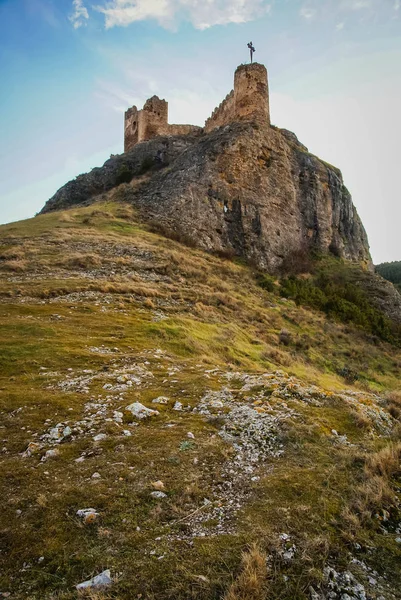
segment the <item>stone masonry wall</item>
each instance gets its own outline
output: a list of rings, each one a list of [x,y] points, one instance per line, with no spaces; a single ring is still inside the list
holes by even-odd
[[[134,106],[125,112],[125,121],[124,144],[124,152],[127,152],[138,143],[139,139],[138,127],[139,117],[139,113],[138,108]]]
[[[259,121],[263,124],[270,124],[269,96],[267,71],[264,65],[256,63],[239,66],[235,72],[234,85],[234,111],[236,120],[247,120],[251,118],[254,121]]]
[[[168,127],[168,135],[172,136],[179,135],[188,135],[190,134],[201,133],[204,129],[198,126],[183,124],[170,124]]]
[[[254,121],[270,125],[269,96],[267,71],[264,65],[258,63],[239,65],[235,73],[234,82],[234,88],[214,111],[210,118],[206,121],[204,130],[200,127],[189,125],[168,125],[168,103],[154,96],[148,100],[140,111],[134,106],[125,113],[125,134],[124,151],[126,152],[138,143],[149,140],[157,136],[185,135],[203,131],[208,133],[217,128],[238,121]]]
[[[159,99],[157,96],[154,96],[147,100],[142,110],[139,110],[134,106],[125,112],[125,120],[124,152],[127,152],[134,147],[137,143],[149,140],[159,136],[187,135],[203,131],[201,127],[190,125],[172,125],[168,124],[168,103],[164,100]]]
[[[206,120],[205,127],[205,132],[208,133],[217,127],[225,125],[233,121],[235,113],[234,108],[234,90],[232,90],[221,103],[213,112],[210,118]]]

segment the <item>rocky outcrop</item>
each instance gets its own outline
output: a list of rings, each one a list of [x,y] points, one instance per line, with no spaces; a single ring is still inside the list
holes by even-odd
[[[144,220],[151,220],[167,231],[171,231],[204,249],[241,256],[267,271],[276,272],[287,258],[311,250],[333,254],[348,260],[371,264],[367,237],[339,170],[310,154],[291,132],[250,122],[232,124],[198,136],[156,138],[136,146],[128,153],[111,159],[101,168],[79,177],[62,188],[44,207],[43,212],[95,200],[98,195],[133,177],[131,185],[126,188],[125,196],[139,211]],[[148,175],[140,184],[132,185],[145,171]]]

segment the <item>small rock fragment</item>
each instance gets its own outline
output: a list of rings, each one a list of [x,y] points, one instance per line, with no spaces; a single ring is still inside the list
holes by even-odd
[[[81,509],[76,512],[77,516],[82,519],[84,524],[88,525],[92,524],[98,520],[99,514],[94,508],[88,508],[86,509]]]
[[[126,410],[130,411],[134,417],[142,420],[159,414],[158,410],[153,410],[146,407],[142,404],[138,402],[135,402],[130,405],[126,407]]]
[[[60,452],[56,447],[55,449],[51,449],[46,452],[45,455],[42,460],[45,459],[53,458],[57,457],[60,453]]]
[[[183,404],[181,402],[177,401],[176,401],[173,407],[173,410],[178,411],[182,411],[183,409]]]
[[[92,588],[99,588],[108,586],[112,584],[112,582],[110,570],[105,570],[105,571],[96,576],[91,579],[81,583],[76,586],[77,591],[78,590]]]
[[[161,491],[154,491],[150,494],[152,498],[158,499],[162,499],[168,496],[168,495]]]
[[[152,400],[152,403],[157,404],[161,404],[165,405],[168,404],[169,400],[170,399],[164,396],[161,396]]]
[[[193,433],[192,432],[188,432],[187,435],[187,437],[191,439],[195,439],[195,437]]]
[[[93,479],[100,479],[101,477],[100,473],[96,472],[90,477]]]
[[[165,486],[163,482],[159,480],[159,481],[154,482],[150,485],[152,486],[154,490],[163,491],[165,490]]]
[[[72,433],[72,431],[70,427],[68,426],[66,426],[63,431],[62,433],[62,437],[64,438],[70,436]]]
[[[93,440],[96,442],[98,442],[106,439],[107,437],[107,435],[103,433],[102,433],[95,436],[94,436]]]
[[[25,457],[29,457],[36,453],[40,450],[40,444],[39,444],[35,442],[30,442],[27,448],[23,454],[22,456]]]

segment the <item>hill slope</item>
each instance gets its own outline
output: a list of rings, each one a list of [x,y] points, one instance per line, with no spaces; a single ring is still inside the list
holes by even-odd
[[[15,599],[76,599],[75,585],[109,568],[113,583],[89,597],[100,599],[117,598],[235,600],[345,598],[401,598],[400,432],[401,398],[398,388],[401,351],[349,324],[342,324],[280,296],[280,284],[269,282],[245,265],[218,258],[143,229],[129,204],[109,203],[42,215],[34,219],[1,227],[0,266],[2,480],[3,509],[0,514],[0,591]],[[158,412],[141,420],[137,403]],[[96,511],[79,517],[77,511],[90,508]]]

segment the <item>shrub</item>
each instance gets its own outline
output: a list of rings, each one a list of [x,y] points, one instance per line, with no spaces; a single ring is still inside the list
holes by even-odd
[[[128,183],[132,180],[133,176],[132,172],[131,171],[126,163],[124,163],[119,166],[116,176],[116,181],[117,185],[123,184],[124,183]]]
[[[306,279],[291,275],[285,278],[281,282],[280,294],[284,297],[294,300],[297,305],[303,305],[322,311],[331,317],[346,323],[351,323],[384,340],[397,345],[401,345],[401,328],[395,324],[385,315],[372,305],[366,292],[362,288],[352,281],[352,272],[347,267],[338,263],[330,266],[330,269],[318,271],[313,277]]]
[[[274,278],[266,274],[262,273],[257,275],[257,284],[262,288],[269,292],[273,292],[277,289],[274,282]]]

